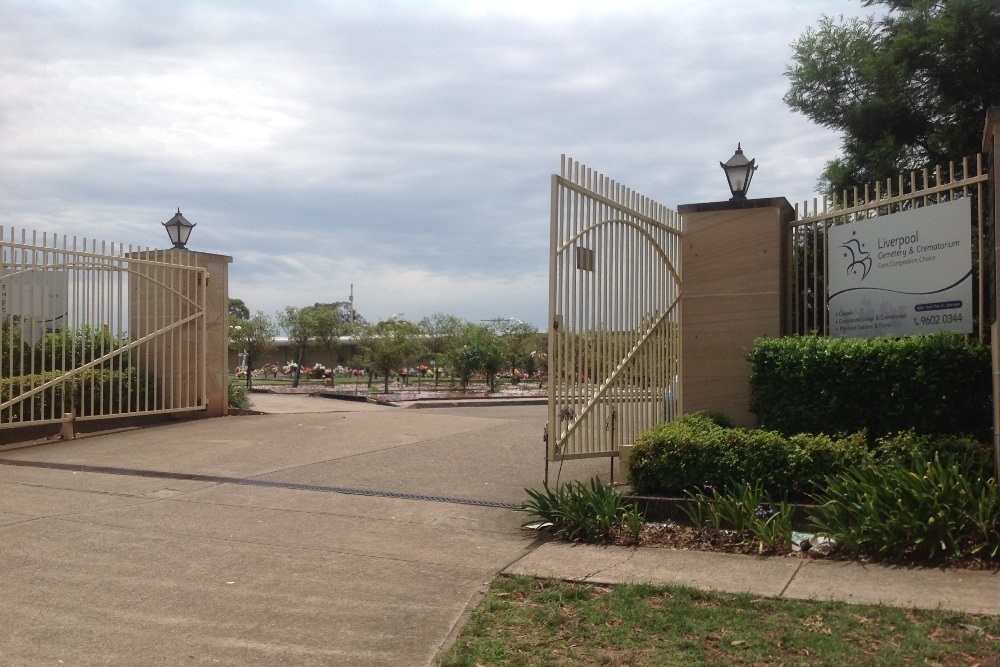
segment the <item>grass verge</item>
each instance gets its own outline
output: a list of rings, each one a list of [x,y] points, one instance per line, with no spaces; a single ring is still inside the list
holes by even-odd
[[[531,666],[591,666],[826,665],[907,665],[1000,667],[1000,618],[941,611],[904,610],[890,607],[767,599],[747,594],[735,595],[711,593],[675,586],[627,585],[597,586],[521,577],[501,577],[496,579],[453,645],[442,657],[442,667]]]

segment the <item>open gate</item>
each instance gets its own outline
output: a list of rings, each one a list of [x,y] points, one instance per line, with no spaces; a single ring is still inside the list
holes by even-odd
[[[196,255],[187,251],[138,250],[126,246],[0,228],[0,371],[0,429],[150,414],[206,410],[206,303],[207,269],[197,265]]]
[[[680,215],[563,155],[560,174],[552,176],[548,358],[549,395],[548,402],[547,461],[618,455],[620,445],[632,443],[641,432],[680,413],[679,378],[680,371],[681,219]]]

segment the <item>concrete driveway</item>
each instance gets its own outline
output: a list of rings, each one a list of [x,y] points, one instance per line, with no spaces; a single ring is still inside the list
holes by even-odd
[[[521,502],[525,486],[540,486],[544,470],[542,406],[411,410],[296,396],[259,398],[259,406],[272,414],[202,420],[0,450],[0,628],[0,663],[13,666],[60,665],[430,665],[486,582],[533,548],[533,537],[518,527],[525,517],[502,506]],[[562,478],[607,475],[607,460],[566,463]]]

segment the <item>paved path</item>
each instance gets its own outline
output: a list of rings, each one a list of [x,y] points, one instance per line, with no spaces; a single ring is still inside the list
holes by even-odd
[[[429,665],[471,602],[496,573],[531,551],[534,538],[518,528],[523,516],[492,504],[519,503],[525,486],[539,486],[543,472],[543,406],[410,410],[306,397],[279,397],[284,403],[263,405],[257,406],[284,413],[184,422],[20,448],[0,447],[0,458],[27,465],[0,464],[0,628],[0,664],[7,666],[61,665]],[[576,462],[568,471],[587,477],[607,463]],[[420,497],[483,501],[481,505],[425,500]],[[410,494],[410,498],[350,494],[350,492]]]
[[[505,573],[547,577],[598,584],[632,583],[677,584],[709,590],[737,593],[748,592],[767,597],[807,600],[835,600],[858,604],[881,604],[906,608],[947,609],[975,614],[1000,615],[1000,573],[981,571],[871,566],[856,563],[805,559],[797,557],[771,557],[757,558],[740,555],[650,548],[642,549],[591,546],[548,542],[505,569]]]
[[[500,571],[606,583],[625,581],[669,582],[768,595],[949,608],[1000,615],[1000,576],[992,573],[878,568],[784,558],[765,559],[653,549],[634,550],[539,543],[519,527],[524,517],[502,506],[520,502],[525,487],[541,485],[543,406],[407,410],[319,398],[254,396],[265,415],[177,423],[34,446],[0,448],[0,657],[3,667],[54,665],[344,665],[429,666],[487,582]],[[564,478],[585,479],[608,470],[606,461],[578,461],[565,464]]]

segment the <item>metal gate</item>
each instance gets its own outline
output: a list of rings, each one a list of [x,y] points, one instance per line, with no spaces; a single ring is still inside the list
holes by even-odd
[[[641,432],[660,422],[672,419],[680,411],[680,258],[681,220],[680,215],[563,155],[560,174],[552,177],[548,359],[549,377],[547,461],[617,456],[621,444],[631,444]]]
[[[208,271],[196,265],[195,255],[186,251],[137,250],[118,244],[0,228],[0,371],[0,428],[206,409],[205,295]]]

